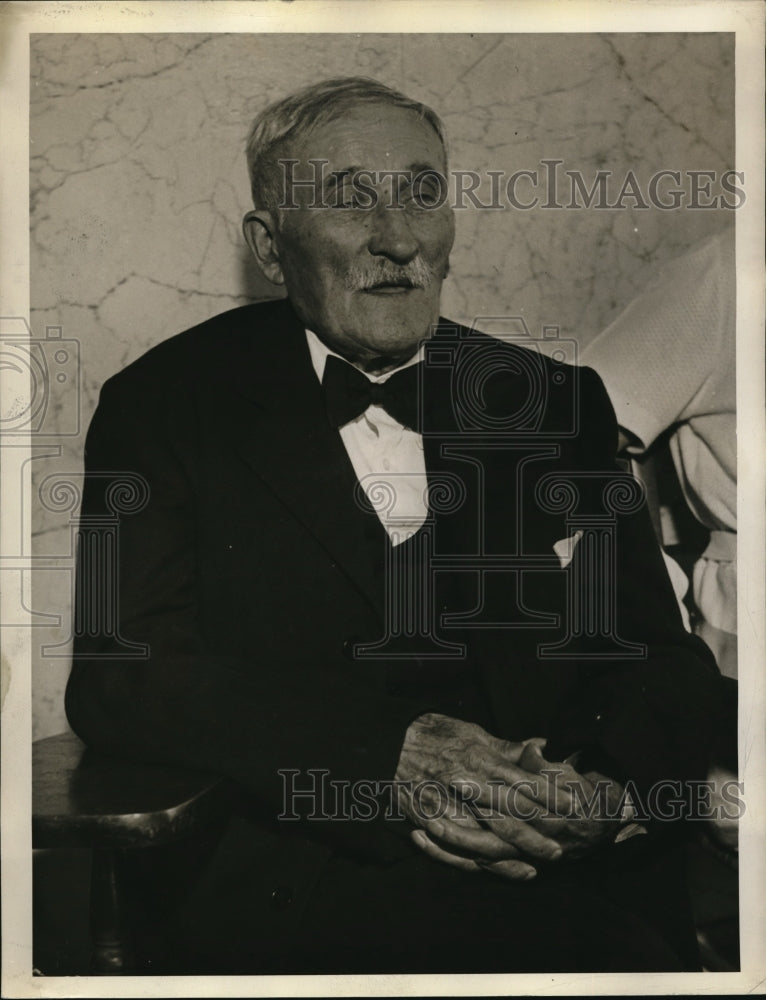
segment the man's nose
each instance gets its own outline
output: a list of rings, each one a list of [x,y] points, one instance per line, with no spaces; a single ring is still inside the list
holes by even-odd
[[[373,217],[368,247],[370,253],[376,256],[385,256],[397,263],[406,264],[416,256],[419,250],[419,243],[412,232],[406,210],[389,205],[378,205],[372,212]]]

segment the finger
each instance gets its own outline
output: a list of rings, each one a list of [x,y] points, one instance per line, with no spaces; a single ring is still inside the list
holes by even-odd
[[[414,842],[425,854],[433,859],[465,871],[478,872],[480,868],[476,861],[445,851],[436,844],[421,830],[416,830],[411,833],[411,837]]]
[[[571,813],[575,799],[573,785],[582,780],[575,770],[568,765],[557,762],[552,763],[540,758],[534,765],[534,775],[530,777],[531,771],[525,773],[524,777],[516,777],[509,784],[509,808],[504,811],[510,814],[516,814],[523,818],[528,815],[527,808],[527,800],[531,800],[548,815],[567,815]]]
[[[469,756],[465,773],[457,772],[450,777],[448,790],[458,801],[496,809],[512,816],[517,803],[520,810],[527,812],[532,806],[545,807],[551,802],[555,802],[558,793],[555,783],[559,777],[566,778],[577,777],[576,772],[566,765],[547,762],[538,752],[530,753],[535,748],[531,743],[524,751],[534,766],[528,768],[512,760],[506,755],[491,755],[480,760]],[[566,810],[568,803],[564,800],[560,807]],[[564,787],[560,795],[565,797],[568,790]]]
[[[554,861],[563,853],[555,840],[548,839],[521,821],[500,817],[499,819],[489,818],[486,822],[491,829],[478,829],[442,820],[424,824],[424,828],[429,835],[447,846],[488,861],[503,860],[523,854],[545,861]]]
[[[533,738],[528,740],[524,741],[524,749],[518,760],[514,762],[524,769],[533,772],[536,770],[535,763],[539,760],[544,758],[544,749],[547,744],[547,740],[540,738]]]
[[[480,826],[481,820],[472,801],[449,796],[446,788],[442,796],[437,796],[431,788],[419,790],[410,798],[409,809],[410,817],[417,826],[424,827],[429,823],[444,820],[476,828]]]
[[[521,821],[540,833],[543,837],[560,844],[560,835],[565,829],[567,821],[561,817],[553,814],[533,803],[525,804],[524,809],[515,814],[518,802],[509,814],[500,812],[482,807],[474,807],[474,813],[482,828],[486,830],[492,830],[503,839],[509,836],[503,825],[507,820]],[[515,826],[509,835],[515,838]],[[496,821],[494,831],[491,821]]]
[[[442,820],[426,824],[425,830],[430,839],[438,841],[440,846],[448,848],[452,853],[458,853],[479,860],[495,861],[518,857],[518,852],[514,845],[504,841],[492,832],[484,829],[467,827]]]
[[[561,790],[545,776],[536,775],[521,782],[508,785],[492,784],[490,800],[480,798],[478,803],[473,803],[475,815],[484,817],[489,814],[523,821],[537,828],[541,828],[548,821],[570,816],[572,807],[569,790]]]
[[[524,881],[534,878],[537,873],[535,868],[521,861],[507,860],[492,862],[468,859],[445,850],[433,841],[422,831],[418,830],[411,834],[412,839],[423,852],[432,859],[458,869],[470,872],[484,871],[513,881]]]
[[[517,764],[523,755],[526,743],[531,741],[514,742],[502,740],[498,741],[500,750],[503,758],[512,764]],[[545,739],[543,743],[547,742]]]
[[[477,862],[478,867],[490,873],[515,881],[526,881],[535,877],[538,871],[532,866],[521,861],[506,860],[497,862]]]
[[[594,772],[589,772],[583,776],[576,772],[565,780],[569,790],[571,803],[567,818],[571,821],[581,820],[590,821],[596,820],[605,821],[619,818],[624,802],[624,789],[616,781]]]
[[[506,778],[491,777],[476,786],[476,792],[468,803],[465,799],[463,804],[477,816],[488,812],[500,815],[515,816],[520,819],[527,819],[538,815],[545,810],[545,779],[533,774],[515,769],[506,769]]]
[[[484,822],[490,831],[505,842],[513,845],[519,853],[533,859],[548,862],[558,860],[562,854],[562,847],[559,838],[562,828],[562,822],[552,817],[535,823],[504,816],[488,817]]]
[[[530,771],[506,763],[492,769],[490,777],[477,786],[478,793],[473,800],[476,805],[491,808],[506,815],[529,819],[533,816],[537,817],[542,812],[564,814],[571,808],[571,792],[568,782],[577,778],[576,772],[562,764],[551,764],[540,759],[540,770]]]

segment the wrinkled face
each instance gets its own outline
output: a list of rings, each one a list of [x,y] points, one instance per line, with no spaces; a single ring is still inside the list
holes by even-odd
[[[273,280],[284,282],[291,301],[302,321],[339,353],[372,371],[384,360],[402,360],[410,356],[438,318],[440,293],[454,237],[454,222],[451,208],[433,172],[446,176],[445,153],[436,132],[413,111],[384,104],[368,104],[343,115],[341,119],[317,127],[291,147],[287,156],[299,162],[289,169],[294,182],[287,195],[298,208],[283,210],[271,236],[272,269],[263,268]],[[294,183],[309,178],[321,179],[318,189]],[[321,172],[308,163],[312,160],[328,160]],[[258,257],[264,265],[263,247]]]

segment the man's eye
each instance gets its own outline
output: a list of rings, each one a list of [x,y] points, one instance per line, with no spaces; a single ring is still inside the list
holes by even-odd
[[[410,200],[415,206],[423,208],[432,208],[437,207],[442,203],[441,190],[437,184],[428,182],[414,184],[410,193]]]
[[[349,183],[336,190],[330,200],[331,207],[342,209],[353,209],[362,210],[369,209],[374,204],[369,191],[357,187],[356,185]]]

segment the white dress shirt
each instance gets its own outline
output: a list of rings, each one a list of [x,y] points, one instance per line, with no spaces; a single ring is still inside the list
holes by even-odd
[[[365,412],[338,430],[359,482],[394,545],[404,542],[419,530],[427,517],[427,484],[422,436],[398,422],[380,406],[370,405]],[[313,367],[322,382],[327,355],[341,357],[326,346],[312,330],[305,330]],[[364,375],[373,382],[383,383],[399,368],[379,376]],[[423,346],[416,354],[400,368],[404,368],[423,360]]]

